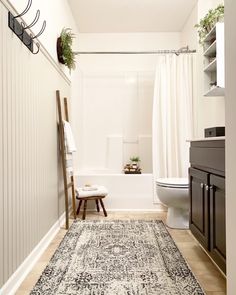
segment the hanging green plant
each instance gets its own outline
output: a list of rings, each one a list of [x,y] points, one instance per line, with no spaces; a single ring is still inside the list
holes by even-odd
[[[207,35],[217,22],[223,21],[224,17],[224,6],[225,5],[221,4],[214,9],[209,10],[205,17],[200,20],[199,24],[194,25],[197,29],[199,37],[199,42],[202,46]]]
[[[63,28],[61,32],[60,36],[57,40],[57,53],[59,62],[66,65],[70,70],[75,69],[76,65],[76,57],[77,53],[75,52],[73,52],[72,47],[73,39],[75,38],[75,34],[73,34],[71,29],[69,28]]]

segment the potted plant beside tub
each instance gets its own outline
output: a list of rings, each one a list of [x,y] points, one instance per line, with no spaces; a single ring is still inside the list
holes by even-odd
[[[130,160],[132,162],[132,166],[137,168],[139,164],[140,160],[141,159],[137,156],[133,157],[131,157]]]
[[[60,35],[57,40],[57,54],[59,62],[65,65],[69,68],[70,71],[76,67],[76,60],[75,60],[77,53],[72,50],[73,37],[74,39],[75,37],[75,36],[70,28],[63,28]]]
[[[140,158],[136,156],[137,157],[131,157],[130,159],[131,163],[126,164],[124,168],[124,173],[127,174],[141,174],[141,168],[139,166]]]

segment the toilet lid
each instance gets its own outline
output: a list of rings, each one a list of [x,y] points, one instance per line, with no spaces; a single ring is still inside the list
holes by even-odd
[[[183,188],[187,188],[189,187],[189,183],[188,178],[160,178],[156,180],[157,185],[166,187]]]

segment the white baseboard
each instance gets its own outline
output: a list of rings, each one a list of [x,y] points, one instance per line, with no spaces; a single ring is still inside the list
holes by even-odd
[[[138,213],[138,212],[142,213],[149,212],[147,213],[155,212],[153,213],[158,212],[166,212],[166,210],[164,210],[161,208],[157,208],[153,209],[106,209],[107,212],[131,212]]]
[[[142,213],[149,212],[147,213],[155,212],[153,213],[157,212],[161,213],[162,212],[167,212],[167,210],[164,206],[152,209],[112,209],[106,208],[106,210],[108,213],[111,212],[115,212],[119,213],[119,212],[123,213],[121,212],[131,212],[138,213],[138,212]],[[92,212],[97,212],[96,209],[88,209],[85,211]],[[102,211],[103,210],[99,211],[102,212]],[[83,209],[82,210],[83,212]]]
[[[37,261],[43,253],[61,228],[61,224],[65,224],[65,214],[64,212],[61,216],[50,229],[47,233],[41,240],[29,255],[17,269],[13,274],[3,286],[0,291],[0,295],[11,295],[15,294],[15,293],[19,287],[31,270]]]

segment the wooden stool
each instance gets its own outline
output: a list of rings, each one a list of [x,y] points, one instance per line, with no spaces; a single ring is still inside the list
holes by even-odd
[[[100,212],[99,201],[103,210],[104,216],[107,217],[107,213],[102,199],[103,199],[106,197],[107,193],[106,187],[98,186],[96,190],[91,190],[85,191],[81,188],[76,189],[76,199],[80,201],[79,202],[76,214],[79,215],[82,204],[84,201],[83,208],[83,212],[82,219],[85,220],[86,216],[87,205],[87,201],[91,201],[92,200],[96,202],[97,213],[98,212]]]

